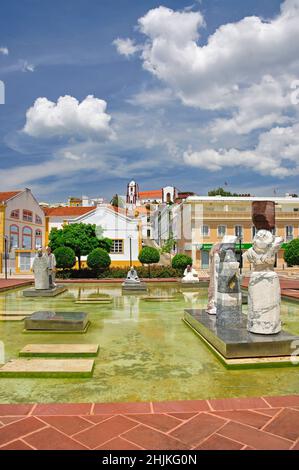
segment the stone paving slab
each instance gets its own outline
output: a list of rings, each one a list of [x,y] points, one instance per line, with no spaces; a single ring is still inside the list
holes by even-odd
[[[10,361],[0,368],[0,379],[3,377],[91,377],[92,375],[94,364],[94,360],[86,359],[16,359]]]
[[[56,356],[65,357],[75,357],[77,356],[92,357],[97,355],[99,350],[99,344],[28,344],[20,351],[19,356],[22,357],[58,357]]]
[[[0,450],[20,450],[28,448],[35,450],[50,449],[87,449],[128,450],[132,449],[159,450],[181,450],[185,449],[200,450],[299,450],[299,411],[293,407],[299,406],[299,395],[295,396],[238,398],[163,402],[157,403],[103,403],[95,404],[89,403],[15,404],[0,404]]]
[[[16,321],[23,321],[25,318],[25,316],[13,315],[15,316],[0,316],[0,320],[1,322],[3,321],[7,322]]]
[[[0,316],[6,317],[9,316],[29,316],[33,314],[33,311],[23,310],[15,311],[9,311],[5,310],[7,311],[0,311]]]

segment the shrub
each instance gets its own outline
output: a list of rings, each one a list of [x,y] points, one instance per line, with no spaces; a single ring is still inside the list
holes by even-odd
[[[138,257],[139,261],[143,264],[147,264],[148,265],[148,269],[149,277],[151,277],[150,270],[150,265],[156,263],[158,263],[160,259],[160,254],[158,250],[156,248],[152,247],[147,247],[147,246],[141,249]]]
[[[97,272],[109,267],[111,263],[111,260],[109,254],[102,248],[96,248],[88,255],[87,260],[87,264],[89,268]]]
[[[78,269],[65,269],[57,272],[56,278],[67,279],[92,279],[99,278],[103,279],[108,278],[112,278],[125,279],[130,268],[129,266],[125,267],[113,267],[103,270],[100,272],[93,269],[88,268]],[[155,278],[177,278],[181,277],[181,271],[171,267],[172,266],[151,266],[151,276]],[[140,266],[136,268],[139,278],[149,278],[148,268],[144,266]]]
[[[191,257],[187,255],[183,254],[177,254],[173,257],[172,262],[172,267],[176,269],[182,270],[186,269],[187,265],[192,265],[193,262]]]
[[[299,238],[297,238],[288,243],[285,248],[284,255],[284,259],[290,267],[299,265]]]
[[[54,254],[55,255],[57,268],[63,268],[61,269],[72,268],[76,263],[76,257],[75,253],[73,249],[69,247],[59,247],[55,249]]]

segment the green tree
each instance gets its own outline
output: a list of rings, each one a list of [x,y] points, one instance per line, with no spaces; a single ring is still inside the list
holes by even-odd
[[[71,268],[75,265],[76,261],[76,256],[74,250],[71,248],[66,246],[63,246],[59,247],[54,250],[54,254],[56,259],[56,264],[58,268],[66,269],[70,269]]]
[[[114,207],[119,208],[117,207],[124,208],[124,204],[122,199],[120,198],[118,194],[115,194],[110,202],[110,204]]]
[[[150,268],[151,264],[154,264],[159,262],[160,258],[160,254],[158,250],[156,248],[152,247],[147,247],[147,246],[141,249],[138,257],[139,261],[143,264],[147,264],[148,266],[149,278],[150,276]]]
[[[219,187],[219,188],[211,190],[208,192],[208,196],[213,196],[232,197],[250,197],[250,194],[243,194],[233,193],[229,191],[225,191],[222,187]]]
[[[193,262],[191,257],[187,255],[183,254],[177,254],[173,257],[172,262],[172,267],[176,269],[178,269],[182,271],[189,265],[192,265]]]
[[[285,248],[284,255],[284,259],[288,265],[290,267],[299,265],[299,238],[297,238],[288,243]]]
[[[90,269],[92,269],[98,273],[102,270],[103,270],[109,267],[111,263],[111,259],[107,251],[101,248],[96,248],[90,253],[89,254],[87,258],[87,264]]]
[[[95,232],[96,226],[92,224],[77,223],[65,225],[60,229],[52,229],[49,236],[49,245],[53,251],[60,247],[69,247],[73,249],[78,259],[79,269],[81,269],[81,257],[89,254],[94,248],[102,248],[109,253],[113,241],[107,238],[98,239]]]

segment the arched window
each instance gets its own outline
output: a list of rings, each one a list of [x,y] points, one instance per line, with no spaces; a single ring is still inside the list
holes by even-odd
[[[22,248],[25,249],[32,249],[32,229],[29,227],[25,227],[23,228],[22,239]]]
[[[10,217],[14,219],[19,219],[20,215],[20,211],[19,209],[15,209],[11,211]]]
[[[39,229],[38,228],[35,232],[35,248],[38,249],[42,247],[42,231]]]
[[[10,249],[17,248],[19,247],[19,230],[18,226],[14,225],[11,225],[10,228]]]

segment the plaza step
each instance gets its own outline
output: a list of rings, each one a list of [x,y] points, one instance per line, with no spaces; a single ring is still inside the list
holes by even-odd
[[[41,377],[46,378],[51,377],[72,377],[87,378],[92,376],[94,365],[94,360],[88,359],[15,359],[10,361],[0,368],[0,379],[4,377],[11,377],[15,378],[22,377],[26,378],[37,377]]]
[[[75,357],[79,356],[84,357],[93,357],[98,355],[99,349],[99,344],[28,344],[20,351],[19,356],[22,357]]]
[[[25,316],[16,315],[12,316],[2,316],[1,314],[0,319],[0,321],[3,322],[19,321],[23,321],[25,318]]]

